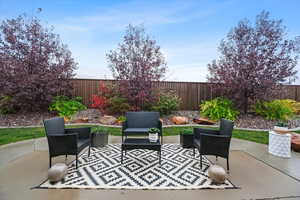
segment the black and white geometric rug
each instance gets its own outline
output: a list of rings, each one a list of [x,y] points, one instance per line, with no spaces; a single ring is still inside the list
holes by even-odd
[[[162,160],[161,167],[158,162],[157,152],[146,150],[130,150],[124,158],[123,166],[120,162],[120,144],[111,144],[101,148],[92,148],[90,157],[87,156],[87,152],[80,156],[79,160],[78,171],[75,166],[75,161],[68,166],[68,173],[64,180],[55,184],[50,184],[48,180],[41,184],[38,188],[62,188],[111,189],[202,189],[207,188],[218,189],[237,188],[228,180],[223,184],[212,184],[210,179],[207,174],[207,170],[212,163],[204,157],[202,170],[200,170],[199,157],[193,158],[192,150],[183,148],[177,144],[164,144],[162,148]]]

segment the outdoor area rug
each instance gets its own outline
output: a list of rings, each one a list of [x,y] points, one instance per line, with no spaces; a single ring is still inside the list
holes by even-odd
[[[50,184],[48,180],[36,188],[56,188],[65,189],[69,188],[90,189],[162,189],[233,189],[237,187],[228,180],[223,184],[212,184],[211,180],[208,176],[207,170],[212,163],[204,156],[203,161],[202,172],[200,168],[199,158],[198,153],[194,159],[192,149],[186,149],[177,144],[164,144],[162,148],[162,160],[161,167],[158,163],[158,159],[157,152],[148,150],[130,150],[124,158],[122,166],[120,160],[121,151],[120,153],[121,144],[110,144],[105,147],[99,148],[91,148],[91,154],[89,158],[86,152],[79,157],[79,161],[78,170],[76,169],[74,160],[68,167],[68,173],[64,180],[54,184]]]

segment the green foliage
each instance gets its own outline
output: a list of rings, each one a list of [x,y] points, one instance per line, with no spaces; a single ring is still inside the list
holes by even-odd
[[[149,131],[149,133],[160,133],[160,130],[157,128],[150,128]]]
[[[275,125],[277,126],[282,127],[288,127],[288,124],[285,122],[279,122]]]
[[[290,107],[291,107],[293,113],[295,114],[299,114],[300,112],[300,102],[294,101],[296,100],[288,99],[284,99],[280,100],[280,101]]]
[[[116,96],[115,96],[111,98],[109,103],[109,107],[108,108],[111,113],[118,114],[123,114],[129,110],[130,108],[130,106],[125,98],[120,97]]]
[[[106,127],[97,126],[92,128],[92,132],[97,133],[107,133],[108,132],[108,128]]]
[[[193,135],[193,130],[191,129],[183,129],[181,132],[181,134],[188,135]]]
[[[261,101],[257,103],[254,105],[254,109],[255,113],[259,115],[264,117],[269,120],[281,120],[285,121],[289,119],[294,116],[293,107],[288,103],[284,100],[275,100],[271,101]]]
[[[14,108],[12,102],[11,104],[12,98],[11,96],[4,96],[0,98],[0,114],[8,114],[16,112],[16,110]]]
[[[117,121],[122,122],[126,121],[126,117],[122,115],[118,117],[117,120]]]
[[[78,111],[87,109],[87,107],[81,103],[82,99],[81,97],[76,97],[72,99],[69,98],[65,96],[56,96],[52,104],[49,106],[49,110],[58,112],[59,116],[69,118]]]
[[[152,105],[152,110],[160,112],[163,115],[167,115],[172,113],[172,111],[175,111],[179,109],[179,106],[181,102],[181,99],[174,93],[169,92],[167,93],[161,94],[157,103],[153,106]]]
[[[218,120],[222,118],[228,119],[231,120],[235,120],[239,113],[238,111],[234,109],[232,101],[228,99],[219,97],[212,100],[206,101],[201,104],[200,105],[200,111],[202,115],[209,118],[213,120]]]

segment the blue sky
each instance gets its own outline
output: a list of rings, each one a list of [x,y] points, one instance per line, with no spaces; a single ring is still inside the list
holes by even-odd
[[[55,32],[59,34],[64,44],[67,44],[79,66],[76,77],[83,78],[111,78],[111,73],[107,66],[105,54],[110,50],[115,49],[122,40],[126,26],[130,23],[134,25],[144,24],[147,33],[158,42],[167,60],[168,70],[166,80],[177,81],[205,81],[207,73],[207,64],[218,57],[218,46],[221,39],[242,19],[247,18],[253,21],[256,15],[263,10],[269,11],[271,18],[282,19],[284,24],[287,28],[289,37],[300,35],[300,28],[299,24],[300,14],[299,10],[300,6],[300,0],[253,0],[249,1],[241,0],[208,0],[140,1],[113,0],[109,1],[93,0],[88,1],[62,0],[0,0],[0,20],[15,17],[22,13],[26,13],[30,15],[38,15],[46,24],[55,26]],[[37,8],[43,8],[42,12],[37,14]],[[300,64],[296,67],[300,72]]]

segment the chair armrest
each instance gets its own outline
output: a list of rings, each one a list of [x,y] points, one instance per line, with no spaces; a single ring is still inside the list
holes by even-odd
[[[55,155],[60,155],[70,153],[76,153],[77,151],[77,146],[78,134],[76,133],[71,133],[73,134],[69,134],[61,135],[62,134],[57,135],[55,134],[47,136],[48,141],[49,149],[50,154]]]
[[[86,139],[91,138],[91,127],[83,127],[79,128],[67,128],[65,129],[65,133],[69,135],[71,133],[78,133],[78,137],[81,139]]]
[[[194,137],[198,139],[200,138],[200,135],[204,134],[219,135],[220,131],[219,133],[219,130],[206,129],[200,128],[194,128],[193,134],[194,132]]]

